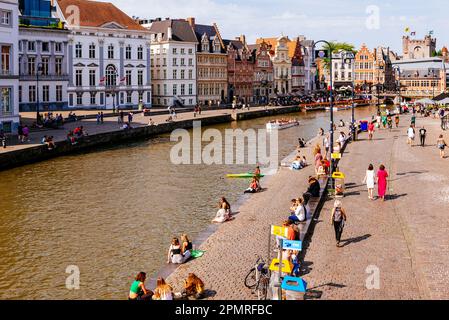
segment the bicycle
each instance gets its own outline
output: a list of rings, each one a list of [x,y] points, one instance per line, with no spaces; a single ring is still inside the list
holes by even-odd
[[[268,266],[262,257],[258,256],[254,267],[250,270],[245,278],[244,284],[248,289],[252,289],[253,294],[257,293],[258,300],[267,300],[268,289],[270,283],[271,273]]]

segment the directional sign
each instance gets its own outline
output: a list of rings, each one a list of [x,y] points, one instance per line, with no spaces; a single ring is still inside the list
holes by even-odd
[[[302,242],[300,241],[296,241],[284,240],[283,243],[283,249],[288,250],[298,251],[302,251]]]
[[[342,154],[340,153],[332,153],[332,159],[340,160],[342,158]]]
[[[275,226],[271,226],[271,234],[277,236],[285,238],[289,237],[288,236],[288,229],[283,227]]]
[[[289,277],[285,277],[281,286],[284,290],[299,292],[305,293],[307,290],[307,284],[304,280],[300,278],[296,278],[288,276]]]
[[[287,274],[291,274],[293,267],[292,263],[287,260],[283,260],[282,263],[282,272]],[[279,259],[273,259],[273,260],[270,266],[270,270],[276,272],[280,271],[279,270]]]

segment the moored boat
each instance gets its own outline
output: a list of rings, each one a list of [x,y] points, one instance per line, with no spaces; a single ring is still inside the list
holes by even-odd
[[[286,122],[280,121],[276,121],[270,122],[266,124],[266,129],[269,130],[282,130],[297,126],[299,126],[299,121],[295,121],[290,121]]]

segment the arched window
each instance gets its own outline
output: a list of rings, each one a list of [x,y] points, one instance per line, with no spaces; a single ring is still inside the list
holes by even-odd
[[[105,71],[106,77],[106,86],[115,86],[116,84],[117,73],[116,69],[114,65],[108,65],[106,68],[106,73]]]

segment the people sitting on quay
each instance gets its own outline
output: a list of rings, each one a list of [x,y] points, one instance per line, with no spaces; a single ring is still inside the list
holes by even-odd
[[[306,146],[306,140],[305,142],[304,138],[299,138],[298,140],[298,144],[299,148],[305,148]]]
[[[167,284],[165,280],[162,278],[158,278],[157,281],[157,285],[154,291],[152,298],[154,300],[168,301],[173,300],[173,290],[171,286]]]
[[[250,185],[249,188],[244,191],[244,193],[256,193],[261,191],[261,186],[260,188],[259,182],[255,176],[252,180]]]
[[[155,123],[152,119],[151,117],[149,120],[148,126],[155,126]]]
[[[53,141],[53,136],[49,136],[45,135],[42,139],[42,144],[44,144],[48,147],[46,148],[51,151],[52,150],[56,148],[56,146],[54,142]]]
[[[191,257],[191,253],[188,249],[185,256],[183,253],[183,248],[180,243],[178,238],[174,237],[176,238],[173,238],[170,246],[168,251],[167,260],[167,264],[182,264],[186,262]]]
[[[203,299],[205,294],[205,286],[203,281],[197,276],[193,273],[189,273],[187,280],[184,281],[184,291],[182,292],[182,296],[186,298],[190,297],[194,297],[196,299]]]
[[[71,111],[70,111],[68,115],[67,120],[72,122],[75,121],[75,122],[79,120],[78,119],[75,113]]]
[[[307,162],[305,156],[300,157],[298,154],[292,163],[291,168],[293,170],[300,170],[306,167],[307,166]]]
[[[88,135],[86,131],[85,131],[83,126],[78,126],[80,127],[76,127],[73,132],[77,140],[78,140],[83,137]]]
[[[145,287],[146,276],[146,272],[140,272],[136,277],[130,288],[129,294],[128,296],[128,300],[135,300],[148,301],[152,300],[153,294],[153,292]]]
[[[185,262],[189,260],[191,258],[193,247],[193,245],[189,238],[186,234],[182,234],[181,237],[181,252],[184,258],[184,260]]]
[[[76,138],[73,132],[74,131],[69,131],[69,133],[67,135],[67,139],[68,141],[72,146],[77,144]]]
[[[123,130],[127,131],[125,130],[130,130],[132,128],[129,122],[127,122],[123,124],[122,129]]]
[[[295,210],[294,212],[288,219],[294,222],[295,223],[299,223],[307,221],[307,213],[306,208],[304,204],[304,199],[302,198],[297,198],[296,201],[295,205],[291,208],[295,208]]]
[[[215,218],[211,221],[214,223],[223,223],[231,220],[232,218],[231,206],[230,205],[226,198],[222,197],[220,200],[219,205],[219,209],[217,213]]]
[[[320,197],[321,188],[320,183],[315,177],[309,177],[308,184],[309,182],[309,186],[306,193],[312,195],[310,196],[316,198]]]

